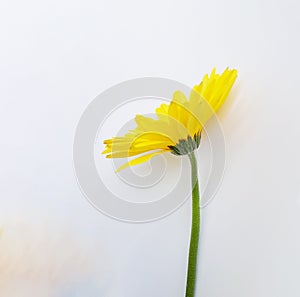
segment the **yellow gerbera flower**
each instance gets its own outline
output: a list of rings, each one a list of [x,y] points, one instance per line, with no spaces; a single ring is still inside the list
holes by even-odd
[[[130,166],[136,165],[147,161],[159,154],[166,152],[170,152],[176,155],[182,155],[189,154],[193,151],[198,148],[202,129],[205,124],[217,110],[221,107],[233,85],[237,76],[237,71],[227,69],[221,74],[217,74],[215,67],[209,76],[207,73],[200,84],[195,86],[192,90],[188,100],[181,91],[176,91],[170,104],[162,104],[156,110],[157,120],[137,114],[135,120],[137,125],[135,129],[130,131],[122,137],[115,137],[104,141],[106,148],[102,153],[108,158],[121,158],[130,157],[143,154],[120,167],[118,171]]]
[[[132,160],[122,166],[117,170],[119,171],[129,166],[136,165],[146,161],[159,154],[166,152],[170,152],[176,155],[188,155],[191,165],[192,193],[192,213],[191,232],[185,297],[195,297],[195,289],[197,265],[197,257],[199,240],[200,224],[200,196],[197,169],[197,164],[194,150],[199,147],[202,128],[215,112],[221,107],[233,85],[237,76],[237,70],[229,70],[228,68],[221,74],[217,74],[214,68],[210,75],[205,75],[201,83],[192,89],[189,99],[180,91],[176,91],[170,104],[162,104],[156,110],[156,119],[149,118],[138,114],[135,119],[137,125],[135,129],[130,131],[124,137],[116,137],[104,141],[106,148],[103,152],[107,158],[120,158],[143,155]]]

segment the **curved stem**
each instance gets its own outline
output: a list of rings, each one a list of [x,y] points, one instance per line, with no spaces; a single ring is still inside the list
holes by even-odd
[[[198,246],[199,242],[200,222],[200,202],[199,189],[197,169],[197,161],[194,152],[188,155],[190,160],[191,166],[192,188],[192,216],[191,231],[189,252],[188,267],[187,277],[186,292],[186,297],[194,297],[195,289],[196,278],[197,262]]]

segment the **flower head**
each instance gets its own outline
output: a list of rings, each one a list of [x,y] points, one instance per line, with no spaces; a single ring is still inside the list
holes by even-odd
[[[176,155],[183,155],[188,154],[197,149],[200,143],[200,138],[203,127],[216,111],[221,107],[228,95],[232,87],[237,76],[237,70],[229,70],[228,68],[221,74],[217,74],[214,68],[209,76],[207,73],[200,84],[195,86],[192,90],[189,99],[180,91],[176,91],[170,104],[162,104],[156,110],[157,119],[154,119],[140,115],[136,115],[135,120],[137,126],[134,130],[130,130],[127,134],[122,137],[114,137],[104,141],[106,147],[102,154],[106,154],[106,158],[124,158],[142,155],[131,160],[119,168],[118,171],[130,166],[136,165],[147,161],[159,154],[170,152]]]

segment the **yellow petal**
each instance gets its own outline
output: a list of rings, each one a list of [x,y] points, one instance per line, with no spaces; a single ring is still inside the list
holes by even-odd
[[[197,103],[194,97],[197,97],[193,92],[197,92],[204,100],[206,104],[201,104],[201,112],[200,108],[195,110],[198,112],[197,117],[203,126],[207,122],[214,112],[215,112],[222,106],[226,99],[234,83],[237,76],[237,69],[229,70],[227,67],[221,75],[217,74],[215,68],[211,72],[210,76],[206,75],[203,78],[202,82],[198,85],[194,86],[192,93],[191,94],[190,102],[194,105]]]
[[[118,168],[116,172],[118,172],[130,166],[134,166],[148,161],[149,160],[153,157],[155,156],[163,153],[167,151],[158,151],[160,152],[156,152],[145,155],[142,156],[134,159],[126,163],[120,167]]]

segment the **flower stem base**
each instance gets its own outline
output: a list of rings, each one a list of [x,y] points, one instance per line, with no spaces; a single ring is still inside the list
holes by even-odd
[[[197,269],[197,260],[199,240],[200,226],[200,202],[199,187],[198,178],[197,161],[194,152],[193,152],[188,155],[190,160],[191,166],[192,188],[192,214],[191,231],[189,252],[188,265],[187,280],[186,289],[186,293],[185,297],[195,297],[195,289]]]

